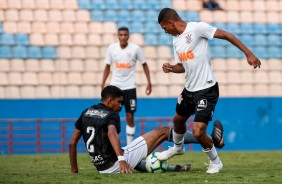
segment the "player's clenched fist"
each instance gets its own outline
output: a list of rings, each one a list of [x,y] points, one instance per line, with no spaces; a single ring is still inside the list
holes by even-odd
[[[164,63],[162,67],[162,68],[165,73],[168,73],[172,71],[172,66],[168,63]]]

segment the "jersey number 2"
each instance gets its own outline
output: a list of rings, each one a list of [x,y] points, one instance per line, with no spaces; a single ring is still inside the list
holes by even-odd
[[[94,153],[94,146],[92,143],[90,146],[90,144],[94,138],[95,132],[95,128],[93,127],[87,127],[87,133],[90,133],[91,134],[89,138],[86,143],[86,145],[88,152]]]

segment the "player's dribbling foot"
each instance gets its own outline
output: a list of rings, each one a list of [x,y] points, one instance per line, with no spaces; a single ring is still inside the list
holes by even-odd
[[[215,147],[218,148],[223,148],[225,144],[224,145],[223,133],[224,129],[223,131],[223,126],[221,122],[218,120],[217,119],[214,123],[213,130],[211,136]]]
[[[187,163],[189,164],[180,165],[176,165],[175,170],[173,171],[178,172],[186,172],[190,171],[191,165],[192,164]]]
[[[217,164],[212,162],[211,160],[210,163],[208,167],[208,169],[206,173],[209,174],[213,174],[218,173],[221,169],[222,171],[223,165],[221,161]]]
[[[160,152],[157,156],[158,160],[165,161],[163,160],[167,160],[172,157],[176,155],[180,155],[184,154],[185,150],[184,152],[184,145],[181,150],[178,151],[173,148],[174,147],[169,147],[169,149],[165,151]]]

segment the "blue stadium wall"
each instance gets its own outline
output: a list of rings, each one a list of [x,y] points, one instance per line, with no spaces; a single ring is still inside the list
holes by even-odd
[[[214,120],[219,119],[223,122],[225,130],[225,137],[226,145],[224,150],[282,150],[282,115],[281,110],[282,98],[220,98],[214,115]],[[0,118],[40,118],[77,118],[83,109],[99,101],[98,99],[56,99],[52,100],[0,100]],[[138,109],[136,113],[136,117],[172,117],[174,113],[176,100],[175,98],[149,98],[138,99]],[[193,150],[200,150],[200,146],[198,145],[193,146]],[[121,111],[121,118],[125,115],[124,110]],[[210,125],[208,131],[211,132],[212,125]]]

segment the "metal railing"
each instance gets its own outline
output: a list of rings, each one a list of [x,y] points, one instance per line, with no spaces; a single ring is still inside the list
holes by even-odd
[[[74,124],[76,119],[72,118],[64,119],[0,119],[0,154],[24,154],[57,153],[64,153],[68,152],[68,144],[74,129]],[[168,126],[172,126],[172,118],[163,117],[157,118],[135,118],[136,132],[135,137],[139,136],[162,125]],[[122,146],[125,146],[126,143],[125,128],[126,123],[124,117],[121,120],[121,131],[120,135]],[[79,152],[86,152],[86,149],[83,140],[81,139],[77,147]],[[162,150],[166,145],[172,143],[164,142],[156,150]],[[192,150],[192,145],[190,145],[185,149]],[[191,128],[191,123],[189,123],[187,128]]]

